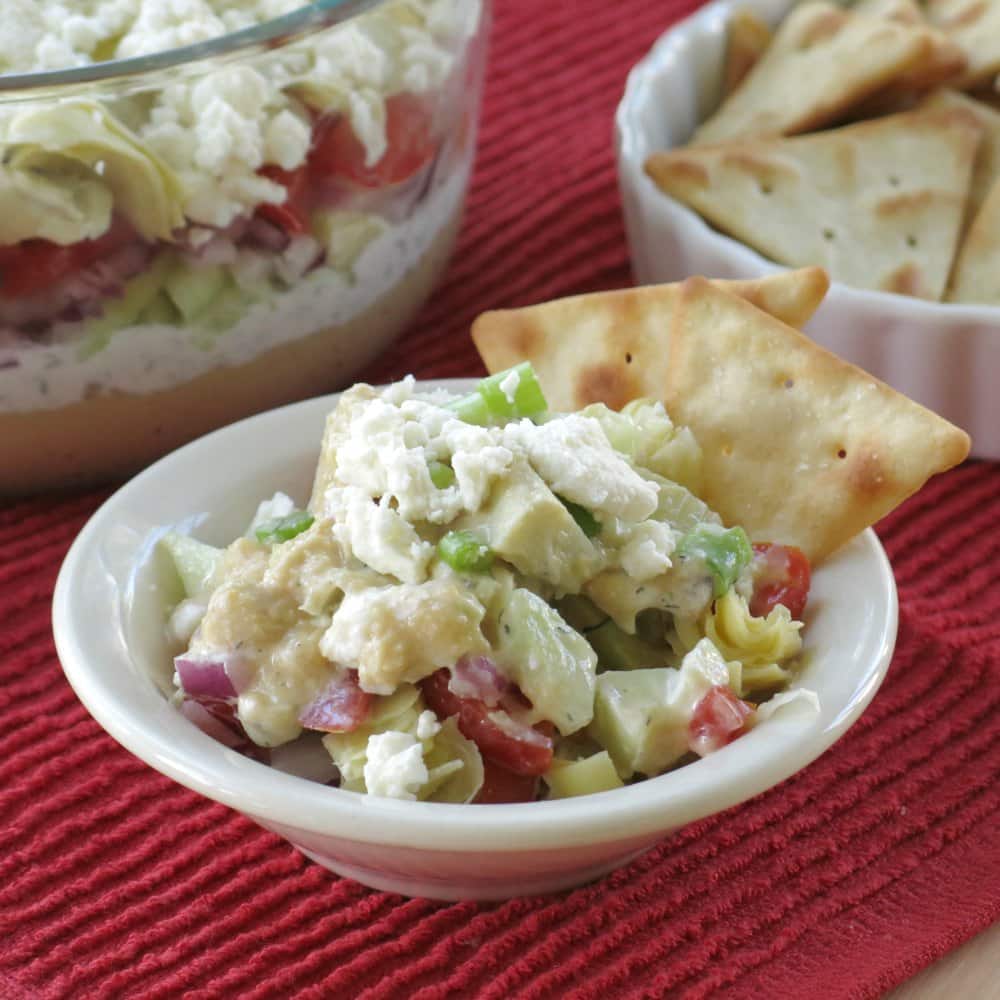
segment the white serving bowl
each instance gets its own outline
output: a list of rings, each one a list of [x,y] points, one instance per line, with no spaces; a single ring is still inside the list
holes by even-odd
[[[302,503],[308,495],[324,420],[338,397],[330,395],[249,418],[200,439],[161,460],[113,495],[93,516],[71,548],[57,581],[53,612],[56,647],[68,680],[95,719],[124,747],[177,782],[246,814],[331,870],[380,889],[444,899],[495,899],[558,890],[583,883],[623,864],[681,826],[748,799],[804,768],[845,732],[872,699],[889,665],[897,627],[897,600],[891,568],[873,532],[865,531],[816,571],[805,633],[806,657],[798,683],[819,693],[819,714],[800,704],[787,707],[729,746],[708,757],[658,778],[594,796],[529,804],[470,806],[408,802],[358,795],[279,772],[228,749],[202,733],[165,700],[173,667],[162,627],[171,596],[155,541],[166,525],[197,525],[197,537],[223,545],[243,531],[259,500],[282,488]],[[431,384],[465,392],[473,383],[465,380]]]
[[[619,180],[635,279],[641,284],[675,281],[694,274],[723,278],[752,278],[783,270],[747,246],[714,230],[693,211],[663,193],[642,170],[648,154],[682,145],[719,102],[728,18],[733,7],[750,8],[775,25],[793,5],[792,0],[721,0],[706,6],[665,33],[631,72],[615,117]],[[834,282],[822,306],[805,329],[813,339],[842,357],[858,365],[971,433],[973,456],[1000,459],[1000,395],[994,385],[1000,374],[1000,307],[933,303],[895,294],[858,289]]]

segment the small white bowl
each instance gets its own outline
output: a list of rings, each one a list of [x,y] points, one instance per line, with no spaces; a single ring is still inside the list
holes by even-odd
[[[586,882],[623,864],[681,826],[745,800],[777,784],[811,762],[845,732],[870,701],[886,673],[897,631],[897,598],[891,568],[873,532],[865,531],[816,571],[805,633],[805,664],[798,683],[819,693],[820,713],[790,705],[729,746],[708,757],[658,778],[594,796],[530,804],[474,806],[405,802],[354,794],[279,772],[231,751],[202,733],[166,701],[172,668],[162,625],[170,596],[154,543],[165,525],[196,525],[199,538],[223,545],[243,531],[260,499],[282,488],[302,503],[307,498],[324,420],[338,397],[328,396],[272,411],[222,429],[167,456],[119,490],[93,516],[71,548],[57,581],[53,612],[56,647],[68,680],[95,719],[125,748],[184,786],[239,810],[335,872],[380,889],[443,899],[494,899],[559,890]],[[473,382],[460,380],[431,384],[465,392]]]
[[[791,7],[793,0],[721,0],[705,7],[664,34],[631,72],[616,115],[618,173],[635,278],[641,284],[675,281],[694,274],[723,278],[751,278],[783,270],[748,247],[716,231],[691,210],[660,191],[642,169],[649,153],[685,145],[697,124],[718,105],[728,20],[733,7],[750,8],[775,25]],[[933,303],[890,293],[856,289],[834,281],[826,299],[805,330],[813,339],[842,357],[858,365],[971,433],[973,456],[1000,459],[1000,395],[994,386],[1000,375],[1000,307]]]

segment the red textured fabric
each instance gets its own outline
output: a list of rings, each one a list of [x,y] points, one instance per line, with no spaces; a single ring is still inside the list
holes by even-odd
[[[687,828],[623,870],[576,892],[490,905],[406,900],[336,878],[251,822],[166,780],[123,751],[90,719],[61,676],[50,637],[49,606],[57,568],[68,544],[106,492],[9,504],[0,510],[0,992],[3,998],[351,997],[380,998],[704,997],[875,998],[1000,917],[1000,464],[972,463],[935,481],[879,527],[897,574],[901,603],[899,646],[887,681],[863,719],[828,753],[792,780],[745,805]],[[696,6],[691,0],[499,0],[479,160],[460,247],[443,286],[406,338],[365,376],[379,382],[413,370],[419,376],[475,375],[482,370],[466,335],[477,311],[629,282],[611,150],[611,117],[628,69],[669,22]]]

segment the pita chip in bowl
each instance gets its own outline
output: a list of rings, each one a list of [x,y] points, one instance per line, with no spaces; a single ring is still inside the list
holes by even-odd
[[[1000,277],[1000,251],[987,207],[1000,212],[1000,194],[987,206],[996,178],[996,112],[981,97],[924,87],[918,67],[901,60],[881,88],[858,87],[858,79],[829,79],[826,89],[811,86],[824,73],[870,73],[843,46],[844,33],[876,20],[929,35],[930,52],[953,53],[959,42],[926,7],[905,11],[903,0],[871,0],[843,13],[827,4],[795,4],[788,0],[718,0],[667,31],[631,72],[615,120],[619,184],[636,285],[664,285],[694,275],[743,281],[819,264],[830,272],[831,289],[802,329],[811,339],[969,432],[975,457],[1000,459],[1000,396],[992,388],[1000,374]],[[735,98],[777,71],[765,66],[791,11],[801,19],[803,10],[817,20],[803,50],[788,57],[800,65],[800,87],[787,82],[752,111]],[[728,88],[731,26],[739,38],[737,11],[747,12],[774,31],[774,40],[730,94]],[[772,107],[779,118],[797,120],[760,130],[760,108]],[[825,100],[835,103],[834,115],[815,111]],[[756,119],[756,135],[748,135],[741,125]],[[869,45],[866,58],[882,61],[885,57]],[[878,104],[879,117],[857,120]]]

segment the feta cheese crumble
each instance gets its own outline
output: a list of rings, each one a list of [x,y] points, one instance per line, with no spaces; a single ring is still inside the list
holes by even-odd
[[[373,734],[368,739],[364,769],[364,780],[368,794],[411,801],[415,800],[420,787],[428,781],[429,773],[423,758],[423,750],[420,742],[408,732],[390,731]]]

